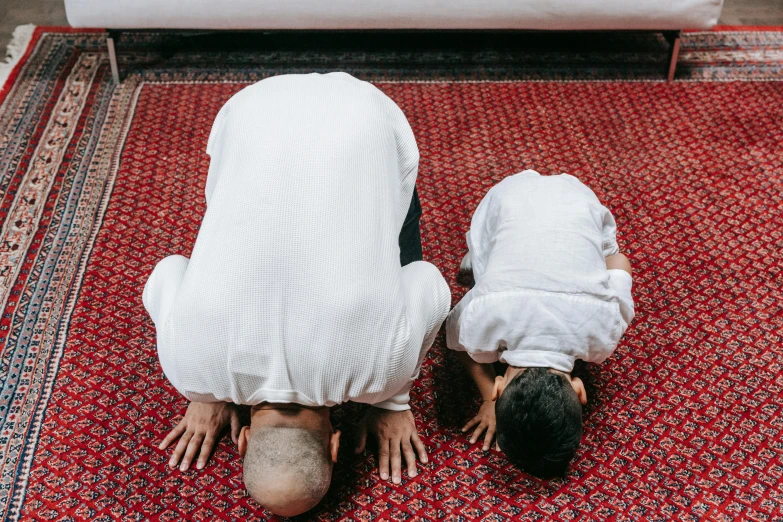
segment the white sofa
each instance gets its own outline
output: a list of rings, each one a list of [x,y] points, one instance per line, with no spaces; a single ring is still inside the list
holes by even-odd
[[[673,77],[679,43],[679,31],[685,29],[707,29],[717,24],[724,0],[65,0],[66,14],[72,27],[105,27],[109,29],[224,29],[247,30],[334,29],[466,29],[561,30],[646,30],[668,32],[672,46],[669,77]],[[115,65],[114,42],[109,40],[110,54]]]

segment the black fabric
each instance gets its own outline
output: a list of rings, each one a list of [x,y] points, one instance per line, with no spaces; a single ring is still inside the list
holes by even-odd
[[[422,249],[419,222],[422,211],[420,202],[416,188],[414,189],[412,200],[399,236],[400,258],[401,266],[404,266],[414,261],[418,261],[422,260]]]

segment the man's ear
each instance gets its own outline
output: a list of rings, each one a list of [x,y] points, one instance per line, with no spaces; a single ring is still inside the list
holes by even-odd
[[[337,462],[339,448],[340,444],[340,439],[341,433],[338,429],[331,434],[330,440],[330,450],[332,462],[335,463]]]
[[[586,405],[587,401],[586,389],[585,388],[582,380],[578,377],[571,377],[570,382],[574,390],[582,405]]]
[[[492,400],[495,401],[497,400],[504,390],[507,384],[506,380],[505,375],[498,375],[495,379],[494,384]]]
[[[238,447],[241,458],[242,457],[243,459],[246,453],[250,434],[250,428],[251,427],[247,426],[242,427],[238,437]]]

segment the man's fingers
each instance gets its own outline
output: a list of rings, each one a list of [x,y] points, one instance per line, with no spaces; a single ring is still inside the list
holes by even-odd
[[[480,423],[481,420],[480,417],[476,416],[464,425],[461,431],[464,433],[474,426]]]
[[[190,465],[199,449],[201,445],[204,435],[202,434],[195,434],[190,440],[186,450],[185,455],[180,466],[180,471],[185,471],[189,469]]]
[[[357,446],[355,448],[355,454],[358,454],[364,451],[366,445],[367,435],[367,429],[365,423],[361,422],[359,426]]]
[[[488,427],[484,440],[483,451],[487,451],[491,448],[491,444],[494,437],[495,431],[496,430],[492,427]]]
[[[175,426],[163,440],[159,445],[159,450],[164,450],[185,431],[187,424],[184,419]]]
[[[199,456],[197,464],[197,469],[203,469],[205,466],[215,446],[216,442],[215,438],[211,435],[205,436],[200,448],[199,452]]]
[[[472,435],[470,440],[471,444],[475,443],[486,428],[486,424],[482,423],[477,426]]]
[[[402,449],[407,465],[408,472],[408,476],[412,478],[416,476],[416,459],[414,451],[410,441],[406,440],[402,440]]]
[[[390,449],[390,455],[392,471],[392,479],[393,483],[397,484],[401,482],[401,441],[398,439],[391,441]]]
[[[379,470],[381,479],[386,480],[389,478],[389,448],[390,440],[379,440]]]
[[[181,437],[170,459],[169,464],[169,468],[174,468],[179,462],[187,447],[189,442],[193,435],[193,431],[186,431]]]
[[[239,435],[241,429],[239,416],[237,412],[232,412],[230,425],[232,441],[236,444],[238,443],[238,439]]]
[[[424,445],[416,432],[412,434],[411,440],[416,451],[418,453],[419,459],[423,464],[427,463],[428,459],[426,451],[426,447]]]

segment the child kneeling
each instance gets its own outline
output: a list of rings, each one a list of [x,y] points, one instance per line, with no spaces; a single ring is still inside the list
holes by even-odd
[[[475,285],[449,314],[447,321],[447,346],[456,352],[480,390],[483,401],[480,411],[462,430],[474,429],[471,444],[485,432],[484,450],[488,450],[495,435],[499,447],[516,466],[540,477],[562,476],[577,450],[582,435],[582,408],[587,399],[582,380],[571,376],[575,360],[599,363],[611,355],[634,315],[631,268],[627,258],[618,252],[615,220],[591,190],[571,175],[545,176],[531,170],[506,178],[489,191],[474,213],[467,237],[468,251],[460,268],[463,276],[471,271]],[[499,361],[508,365],[504,375],[496,376],[492,364]]]

